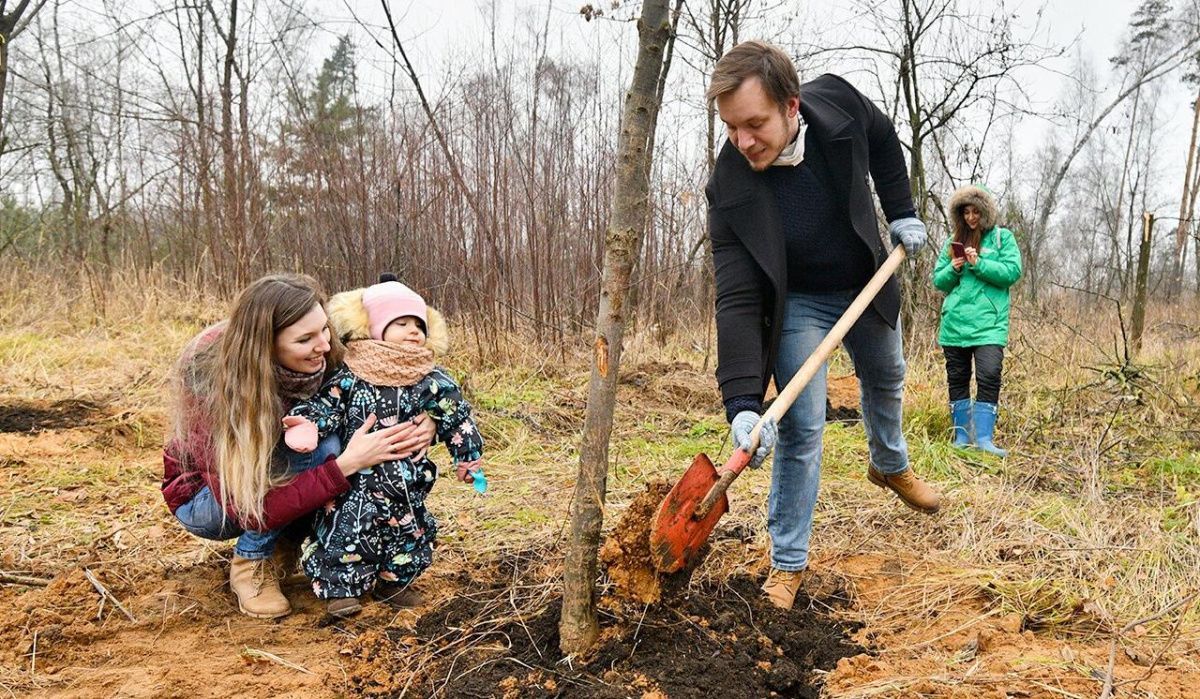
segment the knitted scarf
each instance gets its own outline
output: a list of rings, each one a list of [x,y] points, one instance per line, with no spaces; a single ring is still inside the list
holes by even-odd
[[[350,342],[347,346],[344,362],[357,375],[372,384],[395,387],[411,386],[417,383],[432,371],[434,367],[432,350],[428,347],[363,339]]]
[[[317,371],[309,374],[297,372],[275,363],[274,369],[280,397],[286,402],[293,404],[310,398],[317,392],[321,385],[324,377],[324,365]]]

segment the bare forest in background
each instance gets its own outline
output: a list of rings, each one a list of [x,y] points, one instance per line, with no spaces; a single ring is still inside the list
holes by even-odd
[[[259,274],[282,269],[312,273],[334,291],[369,282],[381,271],[394,271],[438,306],[471,317],[485,344],[488,331],[530,331],[559,342],[580,337],[596,319],[606,227],[609,223],[623,88],[632,63],[638,2],[584,6],[577,16],[545,3],[518,10],[511,26],[491,17],[490,34],[466,38],[440,64],[415,55],[402,20],[390,32],[376,3],[349,6],[379,19],[321,17],[316,4],[193,0],[126,3],[0,0],[0,261],[24,279],[39,273],[103,289],[111,277],[170,281],[228,296]],[[1026,301],[1065,293],[1130,300],[1143,248],[1151,297],[1168,298],[1200,289],[1194,218],[1200,179],[1195,131],[1200,115],[1200,10],[1195,1],[1141,3],[1117,46],[1090,50],[1110,58],[1096,66],[1076,43],[1052,44],[1038,15],[1018,16],[1002,5],[930,0],[850,3],[855,31],[841,37],[791,4],[768,0],[688,0],[677,5],[676,71],[665,88],[649,189],[648,227],[631,279],[639,326],[665,338],[680,327],[709,324],[713,303],[703,186],[724,132],[702,93],[713,64],[732,44],[750,37],[770,38],[794,54],[805,80],[827,70],[843,73],[893,118],[909,155],[915,200],[936,244],[947,236],[942,206],[957,185],[984,180],[999,195],[1003,224],[1015,231],[1025,253],[1026,277],[1017,291]],[[927,279],[935,255],[926,253],[908,273],[909,316],[931,321],[938,304]],[[1030,70],[1061,71],[1061,95],[1051,104],[1034,102],[1023,83]],[[1160,134],[1184,122],[1193,136],[1186,150],[1164,150]],[[595,37],[592,48],[562,45],[581,28]],[[1144,211],[1156,213],[1149,244],[1142,245]],[[1170,106],[1181,91],[1188,94],[1186,115]],[[385,78],[361,84],[367,63]]]

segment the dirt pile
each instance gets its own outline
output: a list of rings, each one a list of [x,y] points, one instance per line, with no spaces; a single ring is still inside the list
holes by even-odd
[[[102,599],[80,569],[72,569],[51,581],[46,587],[34,589],[17,600],[13,610],[0,624],[0,661],[15,666],[38,668],[43,672],[49,672],[74,660],[78,649],[114,633],[123,626],[123,619],[113,618],[111,604],[101,608]]]
[[[671,489],[671,485],[663,481],[653,481],[646,484],[646,489],[631,502],[615,528],[606,539],[599,553],[601,563],[605,568],[618,594],[628,599],[645,604],[654,604],[662,598],[663,580],[654,567],[650,555],[649,535],[657,509]]]

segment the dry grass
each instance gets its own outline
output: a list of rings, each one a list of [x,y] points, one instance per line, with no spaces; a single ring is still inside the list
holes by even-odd
[[[931,628],[923,641],[910,634],[914,619],[932,619],[967,603],[979,614],[1017,617],[1032,631],[1084,638],[1106,637],[1131,620],[1147,617],[1196,590],[1200,558],[1200,439],[1195,406],[1200,378],[1200,328],[1178,320],[1200,317],[1194,304],[1158,305],[1149,314],[1145,347],[1136,362],[1124,362],[1114,310],[1061,303],[1047,307],[1018,306],[1005,372],[1001,432],[1011,455],[1005,462],[949,449],[943,367],[928,330],[909,343],[908,435],[914,468],[943,487],[946,505],[934,518],[908,512],[864,480],[866,450],[861,424],[831,424],[826,433],[825,466],[814,539],[816,565],[834,572],[852,590],[869,582],[846,571],[863,556],[883,562],[894,585],[886,594],[867,594],[847,613],[867,625],[866,641],[906,639],[882,652],[918,658],[959,624]],[[114,278],[99,286],[17,274],[0,288],[0,401],[84,398],[109,406],[101,425],[38,442],[38,451],[14,456],[25,442],[0,447],[0,569],[48,578],[83,564],[108,572],[104,582],[117,597],[134,593],[143,570],[184,566],[223,554],[227,546],[194,540],[173,526],[157,495],[157,447],[163,430],[164,378],[178,350],[198,328],[223,316],[227,302],[176,288],[157,278]],[[493,621],[541,608],[555,592],[584,406],[587,346],[550,348],[528,338],[508,337],[484,357],[463,328],[451,326],[457,343],[445,363],[462,379],[479,412],[494,493],[483,499],[450,480],[439,486],[433,505],[443,523],[441,555],[433,573],[450,581],[470,570],[510,576],[513,585],[495,601]],[[648,332],[634,335],[626,351],[612,447],[607,522],[611,525],[647,479],[676,479],[696,452],[729,453],[712,368],[704,369],[711,329],[660,346]],[[712,552],[692,581],[695,586],[718,585],[735,573],[759,574],[767,567],[766,504],[769,472],[749,472],[732,488],[733,507],[714,536]],[[1173,638],[1174,615],[1149,623],[1144,639],[1183,650],[1200,647],[1200,612],[1191,606]],[[40,685],[25,667],[0,672],[0,685],[29,691]],[[346,647],[367,643],[368,621],[345,626]],[[854,696],[878,696],[908,685],[900,678]],[[430,658],[409,652],[403,662],[414,668]],[[846,373],[846,358],[839,356],[833,372]],[[183,604],[173,614],[204,614]],[[287,659],[310,669],[313,661]]]

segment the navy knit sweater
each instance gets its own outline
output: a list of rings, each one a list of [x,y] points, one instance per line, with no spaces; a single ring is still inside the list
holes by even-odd
[[[771,167],[762,173],[775,198],[786,246],[788,291],[815,293],[839,291],[862,288],[871,277],[875,270],[873,254],[853,229],[845,207],[838,208],[834,193],[814,173],[806,161],[797,165]]]

